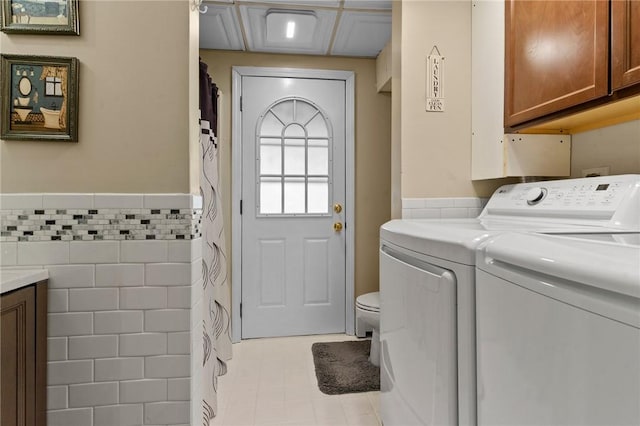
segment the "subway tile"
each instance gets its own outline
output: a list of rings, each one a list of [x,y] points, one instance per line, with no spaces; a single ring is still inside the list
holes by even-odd
[[[167,350],[169,354],[190,354],[190,345],[191,343],[190,332],[177,332],[175,333],[168,333],[167,340]]]
[[[401,214],[401,218],[404,219],[412,219],[413,217],[413,211],[417,209],[402,209]]]
[[[186,331],[190,331],[190,311],[186,309],[167,309],[165,310],[153,310],[145,311],[144,316],[145,331],[150,332],[165,332]]]
[[[120,294],[120,309],[161,309],[167,307],[167,287],[132,287],[130,288],[122,288],[119,290]]]
[[[73,385],[69,385],[69,408],[91,407],[105,405],[110,405],[118,403],[118,382],[105,382],[103,383],[93,383]]]
[[[70,263],[88,263],[92,264],[105,263],[115,263],[119,262],[119,257],[120,241],[73,241],[69,243],[70,245]]]
[[[202,300],[203,294],[203,280],[201,279],[195,283],[191,286],[191,303],[192,311],[195,304]]]
[[[17,265],[23,265],[69,264],[69,242],[55,241],[57,242],[17,242]]]
[[[93,426],[92,409],[90,408],[83,408],[80,409],[51,410],[47,412],[47,426]]]
[[[98,194],[94,194],[94,209],[139,209],[143,208],[143,203],[144,199],[143,194],[117,194],[102,193]]]
[[[165,356],[153,356],[145,358],[145,378],[170,378],[189,377],[190,373],[190,355],[167,355]]]
[[[167,241],[120,241],[120,263],[141,263],[162,262],[166,262],[168,257],[168,249]]]
[[[191,270],[190,263],[153,263],[145,265],[145,285],[150,286],[178,286],[191,284]]]
[[[0,245],[0,266],[13,266],[17,264],[17,242],[2,242]]]
[[[84,335],[92,334],[93,330],[93,313],[55,313],[48,315],[48,336],[51,337],[65,336]]]
[[[47,367],[47,374],[48,376],[47,385],[59,385],[93,382],[93,360],[77,360],[75,361],[70,361],[48,362]]]
[[[94,421],[93,426],[138,426],[143,424],[143,404],[127,405],[121,405],[94,407]]]
[[[191,263],[191,282],[192,284],[203,279],[203,264],[202,259],[199,259]]]
[[[62,361],[67,360],[67,337],[48,337],[47,340],[47,361]]]
[[[48,296],[47,300],[48,304],[48,313],[56,313],[67,312],[69,307],[68,302],[68,289],[48,289]]]
[[[192,208],[193,202],[191,194],[144,194],[144,208],[151,209],[187,209]]]
[[[167,258],[168,262],[190,262],[195,259],[193,259],[193,244],[192,242],[197,240],[174,240],[170,241],[167,241],[168,252],[168,256]]]
[[[139,333],[135,334],[123,334],[119,336],[119,356],[138,356],[159,355],[163,355],[167,353],[167,335],[164,333]]]
[[[146,403],[144,411],[145,415],[144,422],[150,424],[169,424],[188,423],[190,418],[189,402],[155,402],[151,403]]]
[[[142,379],[144,376],[144,358],[111,358],[107,359],[95,359],[95,381],[105,381],[128,380]]]
[[[69,289],[69,311],[100,311],[113,310],[118,308],[118,288],[90,288],[86,289]]]
[[[168,400],[177,401],[189,401],[190,397],[190,388],[191,380],[188,378],[179,378],[177,379],[168,379],[167,387],[168,395]]]
[[[144,379],[146,380],[122,381],[120,383],[120,403],[135,403],[161,401],[167,400],[167,381],[164,379]]]
[[[53,410],[64,409],[68,408],[68,401],[67,394],[68,386],[47,386],[47,410]]]
[[[94,194],[82,194],[78,193],[68,194],[43,194],[43,209],[88,209],[93,208]]]
[[[424,208],[425,206],[425,199],[421,198],[403,198],[402,201],[402,209],[411,209]]]
[[[424,208],[426,209],[413,209],[411,219],[437,219],[441,218],[441,209],[429,208],[430,209]]]
[[[118,336],[114,335],[102,335],[100,336],[85,336],[69,337],[68,350],[68,355],[69,359],[103,358],[114,357],[118,355]]]
[[[425,202],[424,208],[441,208],[454,207],[454,199],[452,198],[426,198],[424,202]]]
[[[90,287],[94,287],[94,272],[95,270],[94,265],[46,265],[45,267],[49,272],[49,288],[67,288]]]
[[[180,287],[167,287],[167,308],[184,308],[188,309],[191,305],[191,286],[184,286]]]
[[[104,311],[104,312],[95,312],[95,326],[94,330],[95,334],[109,334],[130,333],[141,332],[143,329],[143,311]]]
[[[454,207],[479,208],[481,205],[481,199],[476,197],[460,197],[458,198],[454,198]]]
[[[444,218],[467,218],[468,213],[468,209],[466,208],[445,208],[441,209],[441,217]]]
[[[17,193],[15,194],[0,194],[0,210],[18,210],[43,209],[43,198],[42,194],[33,194]]]
[[[144,285],[144,264],[101,264],[95,266],[95,278],[96,286],[104,287],[105,286],[115,286],[119,287],[130,286],[140,286]]]

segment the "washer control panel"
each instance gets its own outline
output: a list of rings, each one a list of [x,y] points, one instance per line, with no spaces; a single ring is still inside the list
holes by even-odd
[[[603,218],[611,217],[620,209],[640,209],[640,175],[611,176],[526,183],[503,186],[496,190],[487,204],[484,214],[517,215],[534,217],[539,216],[560,216],[582,218]]]

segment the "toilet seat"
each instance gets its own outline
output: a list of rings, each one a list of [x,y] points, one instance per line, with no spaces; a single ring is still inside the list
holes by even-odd
[[[373,292],[371,293],[364,294],[356,298],[356,307],[365,311],[379,313],[380,309],[380,301],[379,292]]]

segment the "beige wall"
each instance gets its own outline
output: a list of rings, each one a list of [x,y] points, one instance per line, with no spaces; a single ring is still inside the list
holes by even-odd
[[[572,135],[571,173],[571,177],[581,177],[583,169],[606,166],[610,166],[610,174],[640,174],[640,120],[635,120],[617,125]]]
[[[355,75],[355,119],[356,127],[355,150],[356,154],[355,187],[355,291],[356,295],[378,290],[378,260],[379,226],[390,218],[390,130],[391,105],[389,94],[376,94],[375,69],[375,60],[347,58],[289,55],[259,54],[205,50],[200,50],[201,58],[209,65],[209,72],[216,84],[224,93],[221,113],[223,118],[219,124],[221,135],[221,175],[224,212],[227,223],[231,215],[230,209],[231,189],[231,145],[233,138],[231,131],[231,74],[232,66],[284,67],[342,70],[354,71]],[[231,242],[230,233],[231,225],[227,224],[227,241]]]
[[[189,192],[197,187],[190,174],[190,139],[193,149],[197,147],[197,115],[197,98],[191,104],[190,97],[197,93],[197,64],[189,63],[197,59],[198,33],[192,28],[198,17],[197,11],[192,11],[188,1],[82,1],[80,5],[80,36],[22,35],[0,34],[1,53],[12,54],[66,56],[76,57],[80,60],[79,119],[79,143],[0,141],[0,192]]]
[[[481,196],[488,196],[503,182],[499,180],[471,182],[471,2],[467,0],[433,1],[403,0],[401,10],[401,81],[400,86],[401,132],[401,193],[403,198]],[[444,86],[445,112],[425,112],[425,101],[426,59],[435,44],[444,58]],[[396,25],[394,20],[394,37]]]

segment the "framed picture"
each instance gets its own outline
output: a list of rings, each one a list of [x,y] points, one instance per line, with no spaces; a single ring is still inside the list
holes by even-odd
[[[1,55],[0,74],[2,81],[1,118],[0,138],[7,140],[55,141],[77,142],[78,132],[78,76],[79,62],[77,58],[40,56]]]
[[[0,30],[6,33],[39,34],[79,35],[78,0],[0,0]]]

